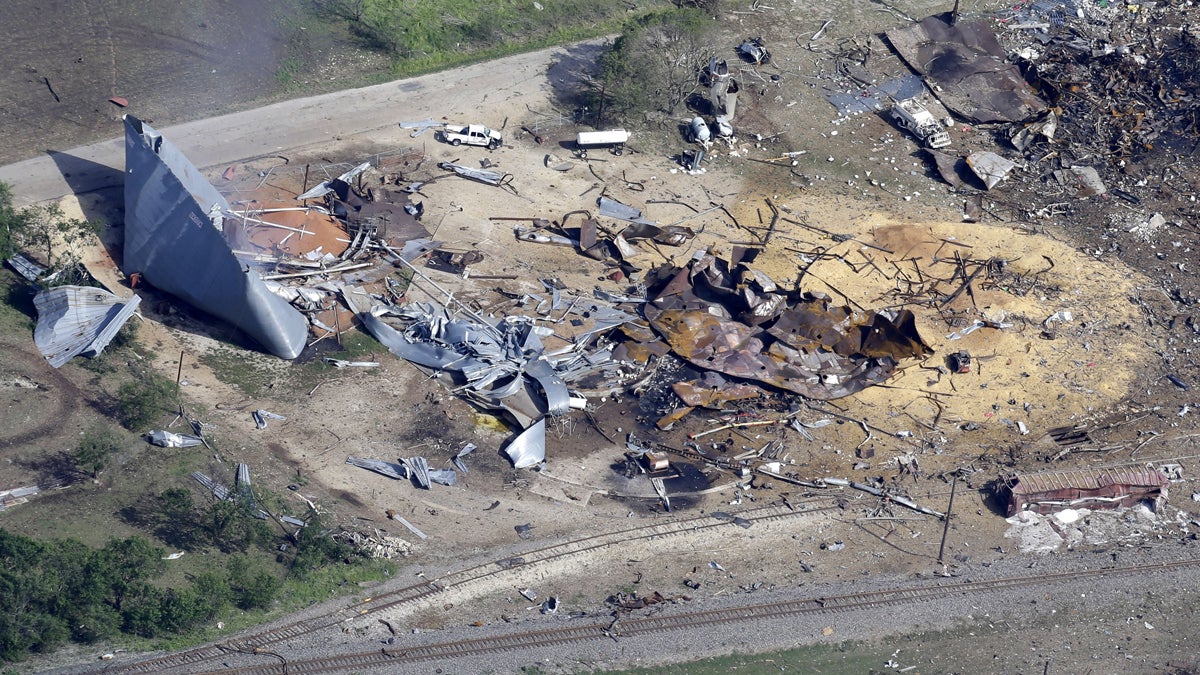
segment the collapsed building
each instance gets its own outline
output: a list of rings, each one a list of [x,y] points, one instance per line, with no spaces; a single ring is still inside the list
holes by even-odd
[[[427,234],[404,196],[394,200],[365,199],[349,183],[371,165],[361,165],[296,197],[301,205],[244,200],[234,208],[170,141],[149,125],[126,114],[125,240],[122,267],[133,284],[147,283],[241,329],[272,355],[294,360],[306,347],[311,329],[332,333],[337,322],[336,287],[303,281],[310,277],[329,277],[356,272],[354,282],[379,281],[393,268],[386,262],[425,252],[419,238]],[[366,259],[383,260],[382,271]]]
[[[1161,470],[1145,467],[1118,467],[1110,469],[1089,469],[1011,474],[1005,482],[1009,492],[1008,517],[1013,516],[1023,511],[1031,511],[1044,515],[1067,509],[1110,509],[1133,506],[1142,502],[1149,502],[1155,509],[1167,500],[1169,479]]]

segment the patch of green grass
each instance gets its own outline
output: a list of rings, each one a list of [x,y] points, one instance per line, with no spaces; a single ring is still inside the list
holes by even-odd
[[[289,57],[282,60],[277,67],[275,73],[276,80],[280,87],[285,91],[294,91],[302,86],[301,79],[304,73],[305,69],[304,63],[299,59],[295,57]]]
[[[0,272],[0,292],[4,297],[4,301],[0,303],[0,328],[6,332],[30,332],[34,329],[36,312],[32,302],[34,293],[30,285],[6,268],[2,268]]]
[[[252,352],[227,345],[223,345],[200,356],[201,363],[212,370],[214,374],[220,381],[234,386],[248,396],[253,397],[261,396],[283,380],[281,376],[291,366],[287,363],[261,353]]]
[[[351,331],[342,334],[341,339],[342,351],[330,354],[328,357],[351,361],[360,361],[372,357],[376,357],[388,350],[372,336],[364,331]]]

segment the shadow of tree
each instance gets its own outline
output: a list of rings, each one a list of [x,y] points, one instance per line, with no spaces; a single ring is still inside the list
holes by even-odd
[[[205,546],[208,542],[192,511],[173,512],[161,495],[142,495],[136,502],[120,509],[117,514],[120,519],[131,526],[150,532],[157,538],[170,547],[187,551],[194,551]]]
[[[74,460],[69,451],[59,451],[24,460],[15,460],[18,465],[27,470],[36,472],[38,476],[37,484],[44,489],[48,487],[61,487],[77,483],[87,478],[87,474],[76,467]]]

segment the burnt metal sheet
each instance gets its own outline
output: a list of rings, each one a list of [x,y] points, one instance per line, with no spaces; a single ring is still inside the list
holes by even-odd
[[[282,298],[270,292],[251,263],[236,258],[232,249],[248,250],[240,231],[223,215],[230,205],[177,148],[149,125],[128,114],[123,118],[126,132],[125,220],[123,268],[127,276],[139,272],[148,283],[242,329],[271,353],[286,359],[296,358],[305,346],[309,326],[305,317]]]
[[[745,261],[735,266],[707,254],[699,254],[686,269],[662,274],[662,285],[644,311],[650,323],[678,356],[701,368],[770,385],[817,399],[826,400],[847,396],[891,377],[899,360],[933,353],[918,334],[912,312],[853,312],[848,307],[832,306],[827,297],[774,290],[778,286],[762,273],[754,273]],[[757,308],[770,308],[759,314]]]
[[[732,382],[713,371],[707,371],[699,379],[673,383],[671,388],[687,406],[717,408],[728,402],[760,397],[765,393],[760,387],[751,384]]]
[[[867,85],[849,90],[827,90],[825,94],[827,99],[841,114],[846,116],[868,112],[877,112],[889,109],[891,100],[904,100],[928,94],[921,76],[909,74],[901,77],[890,79],[878,85]]]
[[[926,18],[917,23],[888,31],[886,35],[895,49],[912,69],[938,85],[932,89],[943,105],[959,116],[975,123],[1025,121],[1047,111],[1047,105],[1024,79],[1016,65],[1007,61],[1006,55],[990,27],[984,21],[961,21],[951,26],[940,14]]]
[[[59,368],[75,356],[82,354],[94,356],[99,355],[136,310],[141,298],[135,295],[126,300],[100,288],[80,286],[60,286],[43,290],[34,297],[34,304],[38,314],[38,321],[34,336],[35,343],[41,353],[54,368]]]

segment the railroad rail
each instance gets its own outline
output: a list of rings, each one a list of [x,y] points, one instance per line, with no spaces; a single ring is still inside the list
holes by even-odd
[[[271,654],[271,647],[368,615],[417,603],[452,587],[458,588],[499,576],[513,569],[533,566],[632,542],[655,540],[730,525],[732,520],[705,515],[601,533],[539,548],[514,556],[498,559],[452,572],[422,583],[383,593],[320,615],[249,635],[164,656],[125,664],[114,664],[103,671],[107,673],[153,673],[175,668],[195,668],[207,662],[225,658],[234,653]],[[839,495],[820,495],[798,502],[775,504],[729,514],[752,524],[774,521],[836,509]]]
[[[451,659],[599,640],[611,640],[709,625],[732,624],[749,620],[769,619],[877,608],[913,602],[936,600],[956,595],[996,592],[1059,582],[1170,571],[1200,566],[1200,558],[1182,561],[967,582],[939,583],[888,590],[794,600],[667,615],[599,622],[492,637],[325,656],[311,659],[287,661],[277,654],[281,662],[213,671],[241,675],[273,675],[344,672],[372,668],[396,667],[422,661]]]

